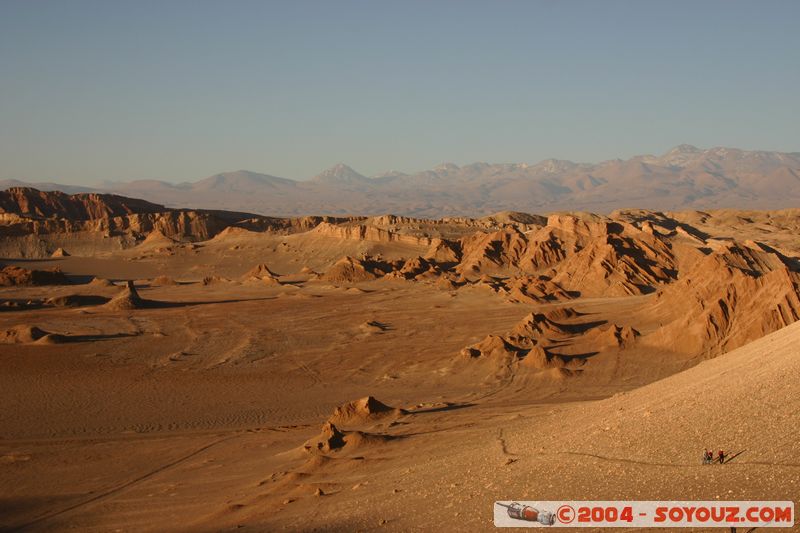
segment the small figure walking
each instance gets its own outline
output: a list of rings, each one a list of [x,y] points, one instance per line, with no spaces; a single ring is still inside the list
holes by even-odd
[[[725,455],[723,451],[724,450],[720,450],[718,454],[718,458],[719,464],[724,464],[725,459]]]
[[[706,448],[703,454],[703,464],[710,464],[711,460],[712,452],[709,452],[708,448]]]

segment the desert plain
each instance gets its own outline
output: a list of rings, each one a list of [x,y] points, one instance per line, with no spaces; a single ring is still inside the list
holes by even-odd
[[[606,215],[572,212],[537,214],[505,212],[481,218],[423,219],[388,215],[278,218],[243,213],[178,209],[107,194],[67,194],[16,187],[0,193],[0,402],[0,531],[491,531],[494,500],[800,500],[800,323],[800,211],[615,211]],[[726,465],[701,465],[701,454],[706,447],[738,455]]]

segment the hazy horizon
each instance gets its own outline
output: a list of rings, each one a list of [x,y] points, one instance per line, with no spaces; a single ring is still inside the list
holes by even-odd
[[[158,181],[175,185],[187,183],[195,183],[211,177],[222,175],[229,175],[241,172],[290,180],[299,182],[312,180],[325,172],[340,166],[347,167],[367,178],[377,178],[389,173],[396,172],[410,176],[435,169],[444,165],[455,165],[460,168],[481,164],[496,165],[525,165],[534,166],[551,160],[566,161],[580,165],[596,166],[607,162],[620,161],[627,161],[636,157],[647,156],[660,157],[682,146],[690,146],[701,151],[720,149],[740,150],[744,152],[754,152],[783,153],[797,155],[800,151],[783,151],[727,146],[715,146],[703,147],[682,143],[662,151],[634,154],[630,158],[614,157],[608,157],[601,160],[591,161],[557,158],[545,158],[535,161],[467,161],[463,162],[447,161],[441,161],[427,168],[407,169],[392,168],[373,173],[366,173],[345,161],[338,161],[318,170],[313,174],[305,176],[290,176],[282,175],[263,169],[242,168],[222,170],[212,172],[182,180],[172,179],[168,177],[145,177],[128,180],[105,179],[95,181],[69,182],[46,179],[36,179],[24,180],[17,178],[0,178],[0,181],[6,180],[10,181],[14,180],[26,183],[45,183],[50,182],[76,186],[100,186],[104,184],[152,181]]]
[[[629,2],[436,2],[410,2],[393,4],[304,2],[300,4],[241,2],[223,6],[208,2],[135,3],[6,1],[0,7],[0,64],[4,73],[0,95],[0,179],[92,185],[105,181],[155,179],[179,183],[241,168],[302,181],[341,161],[366,176],[392,170],[411,173],[447,162],[537,162],[548,158],[592,162],[664,152],[679,144],[796,152],[800,143],[796,89],[800,81],[800,37],[793,26],[800,12],[797,2],[750,3],[714,1],[679,4]]]

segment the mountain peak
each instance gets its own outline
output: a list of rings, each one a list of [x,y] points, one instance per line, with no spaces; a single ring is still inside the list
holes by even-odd
[[[372,176],[373,179],[386,179],[407,177],[409,175],[401,171],[395,170],[388,170]]]
[[[325,170],[313,178],[313,181],[331,183],[356,183],[368,180],[370,179],[362,175],[344,163],[339,163]]]
[[[434,167],[434,170],[438,172],[454,172],[459,170],[459,166],[453,163],[449,162],[444,162]]]
[[[702,150],[692,145],[688,144],[680,144],[669,151],[666,155],[687,154],[692,154],[701,152]]]
[[[194,183],[189,186],[196,190],[228,192],[234,191],[251,192],[260,190],[265,188],[270,189],[278,185],[294,185],[294,181],[273,176],[245,170],[237,170],[239,171],[226,172],[220,173]]]
[[[541,161],[535,165],[536,168],[546,173],[553,174],[573,169],[579,165],[572,161],[550,158]]]

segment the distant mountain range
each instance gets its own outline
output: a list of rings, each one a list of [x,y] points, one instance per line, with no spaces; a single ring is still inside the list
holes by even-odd
[[[364,215],[391,213],[418,217],[479,216],[506,210],[541,213],[562,210],[583,210],[603,213],[618,208],[640,208],[666,210],[728,208],[776,209],[800,206],[800,154],[720,148],[702,150],[689,145],[681,145],[660,156],[644,155],[625,160],[612,160],[591,164],[549,159],[535,164],[499,164],[477,163],[461,166],[448,163],[414,174],[391,172],[371,177],[364,176],[344,164],[339,164],[306,181],[297,181],[243,170],[218,174],[199,181],[175,184],[162,181],[107,182],[97,187],[68,186],[51,183],[27,183],[14,180],[0,181],[0,188],[23,186],[68,192],[107,192],[143,199],[172,207],[222,209],[278,216],[359,214]]]

